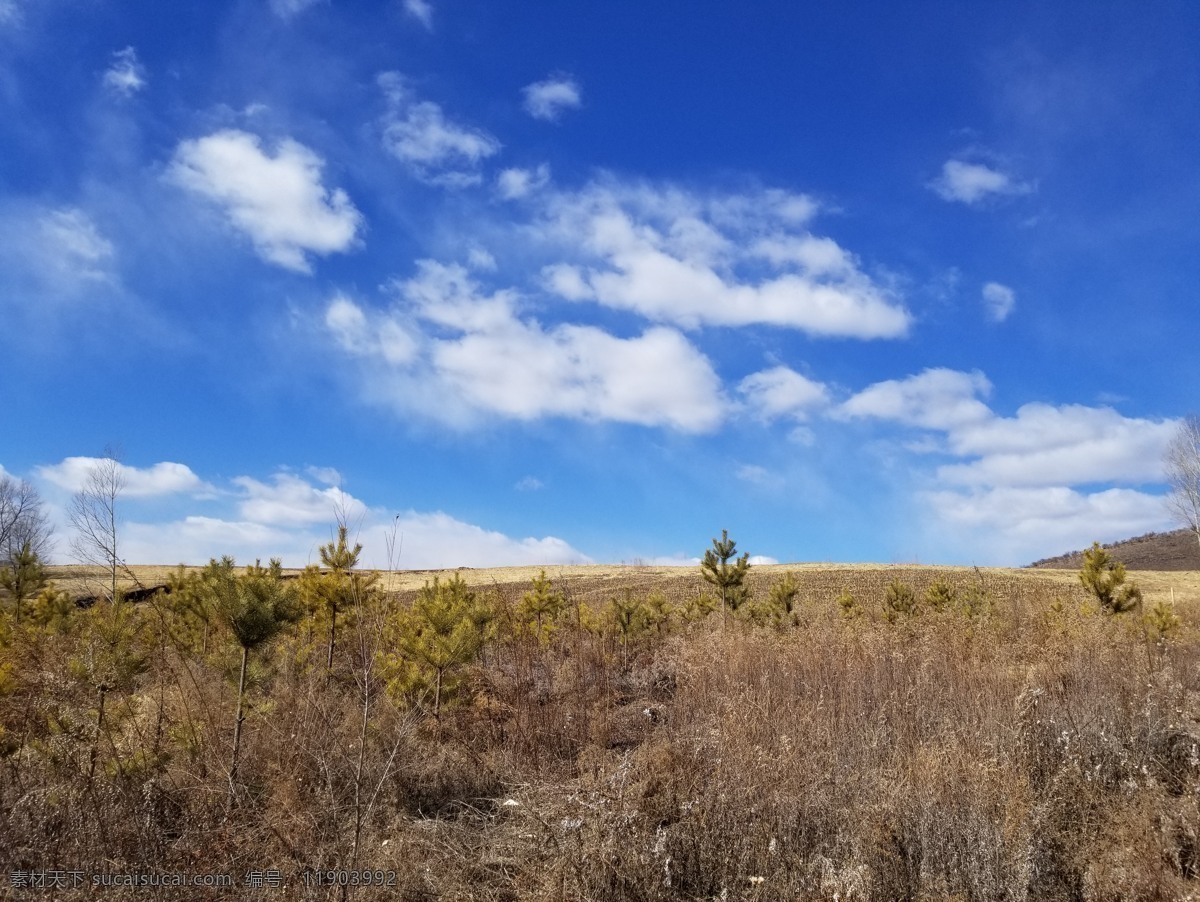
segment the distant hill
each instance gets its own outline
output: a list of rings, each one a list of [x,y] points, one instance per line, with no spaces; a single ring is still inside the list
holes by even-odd
[[[1188,529],[1164,533],[1151,533],[1102,546],[1130,570],[1146,570],[1171,571],[1200,570],[1200,546],[1194,533]],[[1034,562],[1028,567],[1044,569],[1079,569],[1083,562],[1083,551],[1079,550]]]

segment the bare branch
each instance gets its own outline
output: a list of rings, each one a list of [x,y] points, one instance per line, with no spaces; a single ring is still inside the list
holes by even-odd
[[[93,465],[84,484],[73,498],[69,510],[70,521],[76,533],[71,543],[72,555],[81,563],[102,568],[106,571],[110,601],[117,599],[117,584],[119,572],[127,569],[119,554],[118,539],[118,502],[127,482],[121,465],[109,450]]]
[[[40,495],[30,483],[5,475],[0,476],[0,563],[8,562],[28,544],[31,551],[44,560],[52,548],[52,529],[45,513]]]
[[[1166,500],[1168,508],[1178,522],[1192,531],[1200,542],[1200,417],[1190,416],[1182,421],[1165,454],[1164,463],[1167,480],[1171,488]]]

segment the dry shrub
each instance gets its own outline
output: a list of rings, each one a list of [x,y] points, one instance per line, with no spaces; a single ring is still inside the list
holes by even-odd
[[[468,668],[465,692],[435,720],[389,699],[372,667],[379,619],[366,610],[339,640],[333,669],[303,650],[307,625],[266,653],[253,677],[236,805],[226,808],[235,693],[217,635],[205,654],[175,644],[150,621],[136,640],[147,665],[105,696],[105,730],[98,731],[98,693],[71,664],[87,658],[85,632],[10,634],[0,662],[8,667],[0,702],[0,825],[2,866],[233,873],[273,868],[285,875],[286,889],[242,890],[242,899],[341,899],[343,892],[302,883],[305,868],[372,868],[396,872],[390,891],[347,890],[345,898],[519,900],[1019,900],[1183,899],[1200,896],[1200,653],[1195,612],[1183,607],[1171,636],[1146,635],[1137,618],[1102,616],[1075,591],[1045,581],[970,572],[896,568],[798,573],[794,626],[708,619],[645,632],[624,648],[602,618],[613,583],[568,593],[567,610],[546,637],[501,632]],[[888,623],[882,603],[893,580],[949,600]],[[689,590],[648,581],[636,591],[660,590],[682,606]],[[861,616],[845,618],[836,600],[845,587]],[[508,588],[496,596],[512,606],[522,591]],[[203,894],[162,892],[158,898],[207,898]]]

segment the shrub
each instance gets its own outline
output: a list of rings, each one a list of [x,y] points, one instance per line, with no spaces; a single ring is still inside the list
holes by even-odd
[[[886,590],[883,604],[885,617],[890,622],[895,622],[903,618],[915,616],[919,613],[919,607],[916,595],[913,589],[898,578],[894,578]]]
[[[1124,564],[1114,559],[1096,541],[1090,549],[1084,552],[1084,564],[1080,572],[1080,581],[1095,597],[1104,613],[1115,614],[1127,612],[1142,605],[1142,593],[1135,583],[1126,584],[1126,569]]]

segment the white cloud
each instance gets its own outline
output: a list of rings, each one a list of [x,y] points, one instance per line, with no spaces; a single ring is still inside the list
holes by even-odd
[[[118,463],[123,485],[120,495],[127,498],[146,498],[185,493],[193,495],[212,491],[187,465],[170,462],[159,462],[145,469]],[[58,464],[38,467],[36,471],[40,477],[67,491],[76,492],[83,488],[94,468],[105,461],[101,458],[83,457],[68,457]]]
[[[496,192],[502,199],[511,200],[523,198],[545,187],[550,182],[550,167],[546,164],[540,164],[536,169],[510,168],[502,170],[496,177]]]
[[[945,445],[933,448],[966,461],[943,465],[936,471],[941,481],[978,486],[1040,486],[1119,482],[1152,482],[1161,479],[1163,454],[1176,422],[1125,417],[1111,408],[1033,403],[1022,406],[1013,417],[999,417],[978,398],[989,394],[991,385],[983,374],[931,368],[916,376],[873,384],[844,402],[834,413],[840,418],[872,418],[944,433]]]
[[[533,117],[545,121],[557,121],[565,110],[581,107],[582,101],[581,90],[577,81],[569,76],[555,76],[528,85],[523,89],[525,110]]]
[[[444,513],[420,513],[409,511],[397,518],[398,535],[403,536],[403,553],[399,564],[405,568],[447,568],[464,566],[483,567],[590,563],[591,559],[561,539],[554,537],[517,539],[458,520]]]
[[[111,280],[111,263],[114,256],[114,245],[102,235],[86,213],[73,207],[48,212],[38,220],[38,229],[42,240],[40,244],[47,257],[55,261],[55,268],[71,281],[102,282]]]
[[[131,564],[154,565],[202,565],[212,559],[230,555],[241,565],[259,560],[264,564],[273,557],[282,557],[286,566],[303,566],[312,561],[318,543],[311,537],[298,538],[294,531],[261,524],[197,515],[190,515],[178,520],[165,522],[130,522],[122,526],[122,557]]]
[[[778,367],[752,374],[741,381],[737,389],[749,406],[761,418],[768,421],[784,417],[800,420],[806,419],[810,412],[828,405],[829,397],[826,387],[784,366]]]
[[[8,289],[0,294],[0,311],[25,321],[50,319],[66,311],[76,316],[84,310],[96,310],[121,293],[115,246],[85,211],[72,207],[54,209],[16,201],[0,205],[0,278]]]
[[[402,366],[416,362],[419,352],[418,338],[410,333],[406,325],[396,318],[387,318],[371,323],[362,309],[350,299],[340,295],[334,298],[327,307],[324,319],[325,327],[343,349],[361,357],[378,358],[390,366]]]
[[[21,17],[21,8],[17,0],[0,0],[0,26],[19,23]]]
[[[367,368],[364,382],[386,403],[462,427],[484,415],[524,421],[552,417],[621,422],[699,432],[715,429],[727,411],[719,380],[707,359],[675,330],[656,326],[633,338],[619,338],[595,327],[565,324],[549,328],[518,314],[518,296],[510,290],[485,295],[463,268],[424,261],[416,278],[394,285],[398,302],[391,312],[370,314],[344,297],[335,298],[325,311],[325,327],[342,349],[362,359]],[[412,338],[419,350],[407,357],[389,356],[377,337],[390,330],[422,330]]]
[[[906,333],[912,318],[892,292],[869,277],[854,258],[830,239],[812,235],[805,227],[817,210],[810,198],[778,191],[759,191],[736,195],[705,195],[676,188],[618,184],[611,181],[549,198],[540,230],[543,241],[566,252],[570,258],[543,267],[543,285],[570,300],[589,300],[656,320],[693,328],[702,325],[738,326],[759,324],[798,329],[817,336],[840,336],[866,339],[899,337]]]
[[[469,249],[468,256],[468,264],[473,270],[490,271],[494,271],[497,267],[495,257],[489,252],[483,248],[476,247]]]
[[[942,369],[868,386],[836,409],[837,417],[874,418],[941,433],[942,441],[909,444],[912,453],[935,453],[958,459],[936,467],[939,489],[920,492],[917,499],[926,508],[927,528],[942,543],[969,553],[971,541],[977,545],[975,558],[1015,564],[1100,540],[1122,538],[1163,527],[1169,522],[1159,497],[1127,487],[1161,481],[1164,450],[1174,432],[1176,421],[1127,417],[1110,408],[1032,403],[1021,406],[1013,417],[998,416],[978,398],[987,395],[991,386],[983,375]]]
[[[1011,175],[983,164],[951,159],[946,162],[939,177],[928,184],[945,201],[974,205],[995,196],[1030,194],[1034,189],[1033,184],[1016,181]]]
[[[433,9],[431,4],[426,0],[404,0],[404,8],[406,13],[411,17],[417,20],[426,30],[433,31]]]
[[[135,48],[129,46],[113,54],[114,62],[106,72],[103,79],[105,86],[116,93],[127,97],[132,95],[146,86],[146,74],[144,68],[138,59]]]
[[[834,414],[840,418],[868,418],[885,420],[922,428],[948,431],[970,424],[989,420],[994,414],[977,396],[990,394],[991,385],[983,374],[977,371],[968,373],[933,367],[915,376],[873,384],[845,401]]]
[[[485,131],[457,124],[447,119],[440,106],[430,101],[418,100],[399,73],[387,72],[379,76],[378,82],[386,97],[388,108],[383,120],[383,142],[386,149],[406,164],[413,175],[423,181],[447,187],[460,187],[477,184],[482,180],[480,169],[482,162],[500,152],[501,143]]]
[[[341,485],[342,481],[342,475],[336,468],[328,467],[309,466],[305,468],[305,472],[315,480],[327,486],[337,487]]]
[[[780,561],[774,557],[763,555],[751,555],[748,559],[748,563],[752,566],[763,566],[778,565]]]
[[[231,481],[243,491],[238,506],[240,517],[249,522],[278,526],[293,524],[331,523],[341,518],[352,524],[365,515],[366,507],[362,502],[335,486],[318,489],[307,481],[291,473],[275,473],[270,484],[245,476],[235,478]]]
[[[514,487],[516,490],[524,492],[541,490],[544,486],[544,483],[536,477],[527,475],[519,480]],[[0,475],[3,475],[1,471]]]
[[[170,177],[182,186],[220,205],[231,224],[251,239],[259,255],[268,262],[303,273],[312,272],[307,254],[323,255],[350,250],[362,225],[362,216],[342,189],[326,189],[321,180],[324,161],[310,149],[288,138],[279,143],[274,154],[264,151],[257,136],[237,130],[223,130],[199,139],[181,142],[170,167]]]
[[[753,464],[739,464],[734,471],[734,476],[739,480],[763,487],[777,487],[782,485],[784,481],[780,476],[759,465]]]
[[[360,567],[387,567],[388,539],[394,533],[400,558],[393,563],[403,569],[425,569],[587,563],[591,559],[562,539],[553,536],[515,538],[465,522],[440,511],[424,512],[409,510],[395,515],[387,508],[370,506],[333,488],[320,488],[291,473],[277,473],[267,483],[248,476],[234,478],[236,512],[216,516],[188,513],[164,522],[132,521],[123,526],[123,554],[130,562],[168,564],[176,563],[201,564],[228,553],[241,563],[280,557],[285,566],[298,567],[318,561],[320,547],[332,540],[339,510],[350,528],[352,540],[364,544]]]
[[[289,19],[324,0],[269,0],[269,4],[273,12],[280,17],[285,19]]]
[[[979,562],[992,561],[1016,565],[1090,545],[1094,541],[1109,542],[1169,527],[1161,497],[1121,487],[1088,493],[1061,486],[1018,488],[1003,486],[966,492],[938,491],[923,493],[918,499],[928,506],[935,520],[931,530],[938,541]]]
[[[1156,421],[1126,417],[1111,409],[1077,405],[1055,406],[1036,403],[1023,405],[1012,418],[995,417],[961,426],[949,434],[949,449],[958,456],[978,458],[968,463],[942,466],[937,473],[944,481],[974,485],[1036,486],[1058,484],[1073,485],[1119,481],[1141,483],[1161,480],[1163,454],[1177,423],[1173,420]]]
[[[1004,322],[1014,309],[1016,297],[1013,289],[999,283],[989,282],[983,286],[982,295],[989,317],[995,322]]]

